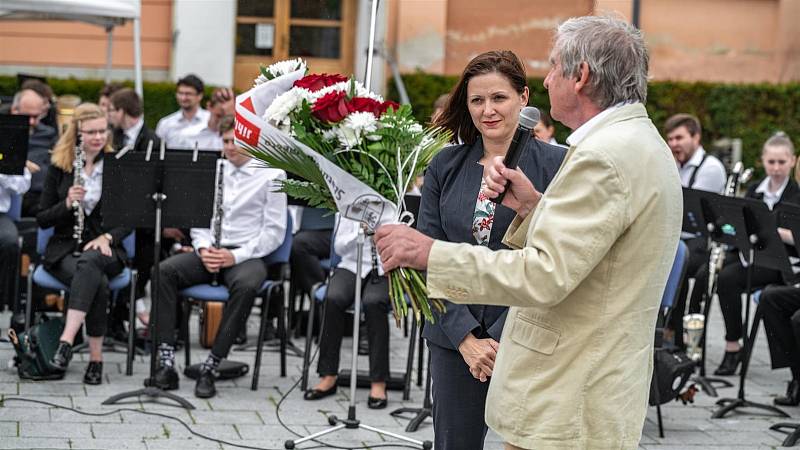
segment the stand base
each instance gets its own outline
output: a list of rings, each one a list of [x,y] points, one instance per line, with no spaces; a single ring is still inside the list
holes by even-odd
[[[421,424],[429,417],[432,417],[432,411],[430,407],[413,408],[407,407],[402,407],[390,412],[390,415],[395,417],[404,418],[404,414],[414,414],[410,421],[405,429],[406,432],[416,432]]]
[[[722,408],[720,408],[712,414],[712,418],[723,418],[726,414],[739,408],[752,408],[761,409],[773,413],[778,416],[788,418],[791,416],[777,407],[769,405],[757,403],[738,398],[723,398],[715,403]]]
[[[771,426],[770,430],[782,432],[787,432],[783,430],[784,428],[792,430],[784,440],[782,443],[782,447],[790,447],[795,446],[798,440],[800,440],[800,424],[796,423],[778,423]]]
[[[733,384],[729,381],[724,379],[707,377],[698,375],[691,378],[691,382],[692,381],[700,386],[702,391],[713,398],[719,396],[713,383],[719,383],[723,386],[718,386],[724,388],[729,387],[733,387]]]
[[[285,449],[294,449],[298,445],[308,441],[311,441],[327,434],[343,429],[357,429],[362,428],[380,434],[394,438],[410,444],[415,445],[424,450],[429,450],[433,448],[433,444],[430,440],[421,441],[387,431],[361,423],[358,419],[352,418],[344,419],[340,419],[333,415],[328,416],[328,422],[332,427],[299,439],[285,441],[284,445]],[[354,407],[351,407],[349,416],[354,418],[355,414]]]
[[[145,396],[149,397],[153,399],[158,398],[166,398],[174,401],[185,409],[192,410],[196,408],[188,401],[179,396],[153,386],[149,386],[144,388],[114,395],[102,402],[103,405],[108,405],[115,404],[121,400],[134,397]]]

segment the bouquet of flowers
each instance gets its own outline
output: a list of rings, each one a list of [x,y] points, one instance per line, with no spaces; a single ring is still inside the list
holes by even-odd
[[[270,166],[284,170],[301,178],[282,181],[280,190],[294,197],[306,200],[310,205],[340,212],[346,217],[361,221],[367,229],[372,231],[382,223],[413,220],[409,213],[403,211],[404,194],[438,151],[450,141],[451,133],[438,128],[424,128],[413,118],[409,105],[401,106],[367,90],[356,80],[336,74],[306,75],[306,64],[300,59],[281,62],[262,68],[253,90],[237,99],[237,141],[255,158]],[[444,305],[440,300],[428,298],[424,280],[419,271],[401,268],[389,272],[390,295],[396,320],[408,314],[409,304],[418,320],[422,316],[433,322],[432,306],[443,311]],[[264,106],[262,114],[256,104]]]

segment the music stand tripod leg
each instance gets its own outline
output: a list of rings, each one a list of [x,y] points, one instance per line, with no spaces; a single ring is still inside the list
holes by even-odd
[[[356,318],[353,322],[353,332],[351,354],[352,355],[348,415],[346,419],[340,419],[334,415],[328,416],[328,422],[332,427],[313,434],[293,440],[288,440],[284,443],[285,449],[293,449],[299,444],[342,429],[357,429],[361,428],[394,438],[418,446],[422,449],[430,449],[434,446],[431,441],[421,441],[364,424],[357,418],[355,397],[357,386],[358,349],[359,333],[359,322]],[[359,228],[356,243],[357,248],[354,300],[354,318],[360,317],[361,309],[362,279],[362,259],[365,240],[364,225]]]
[[[719,397],[713,382],[723,385],[719,387],[731,387],[734,385],[729,381],[724,379],[712,377],[707,377],[705,369],[706,365],[706,343],[707,329],[709,322],[709,316],[711,303],[710,299],[713,299],[714,292],[710,296],[706,295],[703,308],[703,314],[705,318],[701,340],[701,359],[699,363],[699,374],[693,377],[693,381],[700,385],[701,389],[711,397]],[[713,292],[716,291],[716,282],[714,282]]]

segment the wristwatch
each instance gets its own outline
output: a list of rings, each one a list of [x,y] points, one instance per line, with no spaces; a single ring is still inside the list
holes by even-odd
[[[107,239],[109,244],[111,244],[113,241],[113,236],[109,233],[103,233],[105,234],[101,235]]]

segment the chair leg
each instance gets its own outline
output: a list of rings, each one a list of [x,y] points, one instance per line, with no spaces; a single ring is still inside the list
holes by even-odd
[[[135,305],[135,287],[138,274],[136,270],[131,270],[131,281],[129,287],[130,291],[129,306],[129,325],[126,361],[126,376],[132,376],[132,368],[134,356],[134,342],[136,330],[135,325],[136,316]]]
[[[659,437],[663,439],[664,437],[663,422],[662,417],[661,406],[657,404],[656,408],[657,412],[657,416],[659,432]]]
[[[411,327],[407,359],[407,363],[404,380],[403,396],[403,400],[406,401],[410,399],[410,388],[412,379],[414,356],[416,345],[415,338],[416,340],[417,324],[416,318],[414,317],[411,323]]]
[[[269,305],[273,295],[274,286],[270,286],[265,295],[262,301],[262,310],[260,316],[260,322],[257,342],[256,343],[256,354],[251,385],[251,390],[257,390],[258,386],[258,380],[260,373],[261,362],[264,342],[263,343],[266,328]]]
[[[32,280],[35,267],[32,263],[29,268],[27,279],[27,294],[25,312],[25,331],[27,332],[31,325],[32,316],[33,290],[33,280]]]
[[[180,330],[183,336],[185,355],[185,368],[190,367],[191,363],[190,346],[190,331],[189,333],[190,324],[189,324],[192,308],[192,306],[188,298],[186,299],[180,299],[183,315],[182,325]]]
[[[307,324],[306,337],[303,359],[301,386],[301,391],[306,391],[308,387],[308,381],[310,361],[310,355],[312,344],[313,324],[316,307],[316,302],[312,292],[309,297],[309,308]]]

